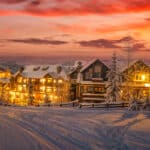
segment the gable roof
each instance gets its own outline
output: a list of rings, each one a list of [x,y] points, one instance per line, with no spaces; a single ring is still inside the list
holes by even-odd
[[[82,68],[80,72],[83,72],[93,64],[97,61],[98,61],[102,64],[108,68],[105,64],[98,59],[94,59],[88,63]]]
[[[143,60],[139,60],[137,61],[131,65],[130,64],[129,68],[127,68],[122,72],[125,73],[129,70],[138,71],[142,71],[143,69],[149,71],[150,71],[150,66],[149,66],[142,61]]]

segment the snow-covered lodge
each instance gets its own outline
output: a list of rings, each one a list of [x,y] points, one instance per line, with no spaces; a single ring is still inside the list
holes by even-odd
[[[11,79],[9,83],[5,85],[7,88],[7,90],[3,87],[1,91],[2,95],[3,95],[2,99],[10,103],[18,105],[36,105],[44,103],[57,103],[64,102],[69,100],[69,90],[70,84],[67,78],[67,75],[63,67],[58,65],[49,65],[45,66],[33,65],[29,65],[22,69],[21,69],[16,73],[12,75],[11,74]]]
[[[109,69],[103,62],[98,59],[95,59],[87,63],[79,61],[69,69],[62,65],[30,65],[20,69],[16,73],[12,73],[9,69],[5,69],[2,67],[0,67],[0,99],[6,102],[18,105],[37,105],[45,103],[60,103],[74,100],[78,99],[81,102],[104,102],[106,99],[106,85],[108,81],[107,78],[107,73]],[[123,100],[129,100],[129,94],[133,96],[138,99],[150,97],[150,67],[141,61],[137,61],[128,68],[125,68],[122,72],[123,76],[121,86],[121,96]]]

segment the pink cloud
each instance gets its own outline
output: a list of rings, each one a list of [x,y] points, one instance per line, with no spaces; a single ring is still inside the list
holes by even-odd
[[[70,0],[50,0],[52,1],[44,0],[34,0],[30,1],[24,0],[0,0],[0,3],[14,4],[15,4],[27,1],[26,2],[28,3],[20,10],[18,10],[18,12],[32,15],[43,16],[68,16],[73,15],[71,16],[82,15],[88,15],[92,14],[101,15],[113,14],[120,13],[142,12],[146,11],[150,11],[150,1],[148,0],[125,0],[127,1],[119,0],[112,0],[108,1],[96,0],[89,0],[85,1],[81,0],[74,0],[76,1]],[[9,9],[5,11],[10,11]],[[50,5],[50,4],[54,4],[55,5]],[[2,12],[0,15],[3,15]],[[10,12],[13,13],[13,11]]]

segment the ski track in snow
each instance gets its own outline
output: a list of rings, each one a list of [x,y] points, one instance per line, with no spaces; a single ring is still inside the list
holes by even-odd
[[[0,150],[134,150],[146,150],[150,149],[150,127],[147,125],[150,125],[150,112],[129,112],[125,110],[113,109],[107,110],[103,109],[99,109],[81,108],[83,109],[75,108],[46,107],[4,107],[0,106]]]

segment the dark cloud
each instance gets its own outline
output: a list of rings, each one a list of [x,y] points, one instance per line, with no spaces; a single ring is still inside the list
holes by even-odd
[[[14,4],[25,2],[29,0],[27,0],[0,0],[0,3],[13,4]]]
[[[79,43],[81,46],[86,47],[90,47],[105,48],[121,48],[115,44],[113,40],[111,41],[112,40],[102,39],[98,39],[96,40],[82,41],[76,42]]]
[[[125,36],[125,37],[120,38],[122,39],[115,40],[113,41],[117,43],[118,41],[118,43],[131,42],[135,42],[136,41],[133,37],[129,36]]]
[[[41,0],[33,0],[28,4],[34,7],[39,6],[41,4],[42,4],[43,1]]]
[[[31,38],[27,39],[7,39],[6,41],[10,42],[19,43],[31,44],[44,45],[61,45],[66,44],[69,42],[58,40],[50,40],[42,39],[34,38]]]
[[[76,42],[79,44],[83,47],[94,47],[98,48],[113,49],[113,48],[115,49],[119,49],[125,51],[127,51],[129,47],[131,52],[137,52],[135,51],[140,52],[149,51],[149,48],[146,47],[146,43],[145,43],[141,41],[137,40],[130,36],[126,36],[116,40],[102,39],[92,40],[84,41],[86,40]]]
[[[144,20],[149,21],[150,21],[150,18],[147,18]]]

